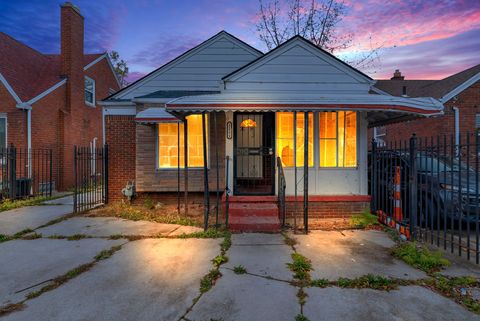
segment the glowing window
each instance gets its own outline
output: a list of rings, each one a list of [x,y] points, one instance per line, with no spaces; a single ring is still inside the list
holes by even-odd
[[[179,124],[175,123],[160,123],[158,126],[158,168],[177,168],[179,159],[178,156],[178,152],[180,152],[180,168],[184,168],[184,127],[183,123]],[[188,157],[188,167],[204,167],[202,125],[202,115],[190,115],[186,117],[187,121],[187,127],[188,149],[187,153]],[[206,120],[206,125],[207,143],[208,141],[208,117]],[[180,131],[180,151],[178,144],[178,131]],[[208,154],[208,142],[207,144],[207,156]]]
[[[357,165],[356,154],[357,143],[356,126],[356,113],[351,111],[342,112],[321,112],[319,115],[319,137],[320,167],[354,167]]]
[[[277,139],[276,137],[278,155],[279,155],[282,161],[282,165],[288,167],[294,166],[294,133],[293,112],[279,112],[277,115]],[[304,166],[304,113],[299,112],[297,115],[297,138],[296,153],[297,167]],[[308,141],[309,146],[308,162],[309,166],[314,166],[314,150],[314,120],[313,113],[309,113],[308,120],[309,120]]]

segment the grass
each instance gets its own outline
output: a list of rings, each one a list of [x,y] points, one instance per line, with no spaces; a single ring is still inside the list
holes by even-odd
[[[0,317],[4,316],[15,311],[17,311],[22,309],[26,306],[25,305],[22,301],[22,303],[14,303],[6,305],[2,307],[0,307]]]
[[[302,314],[298,314],[295,318],[295,321],[310,321],[307,317]]]
[[[282,233],[284,238],[284,243],[287,245],[292,246],[292,247],[296,245],[297,243],[296,239],[291,237],[287,234],[286,233]]]
[[[368,211],[364,211],[364,212],[360,214],[352,215],[349,221],[349,223],[350,227],[360,229],[364,229],[375,225],[379,225],[379,224],[377,216],[372,214]]]
[[[217,256],[216,256],[212,261],[215,267],[217,268],[221,266],[223,264],[227,262],[228,262],[228,257],[222,254]]]
[[[222,275],[218,269],[211,269],[209,273],[202,278],[200,282],[200,293],[204,293],[210,290],[213,286],[218,278],[222,277],[220,276]]]
[[[466,289],[480,286],[480,284],[475,277],[468,276],[456,277],[446,277],[440,274],[436,274],[425,283],[430,287],[448,297],[453,299],[464,306],[471,311],[477,314],[480,314],[480,302],[476,301],[468,294],[462,294],[461,289],[467,290]]]
[[[23,240],[32,240],[40,238],[42,238],[42,234],[36,233],[31,234],[25,235],[20,238]]]
[[[28,228],[23,230],[19,232],[18,232],[13,235],[13,238],[20,238],[24,236],[26,234],[34,232],[32,229]]]
[[[48,197],[42,196],[16,200],[4,199],[0,204],[0,212],[14,209],[27,206],[31,206],[42,205],[46,201],[52,200],[60,197],[64,197],[66,195],[61,195],[63,196]]]
[[[210,228],[206,231],[195,232],[187,234],[182,234],[177,237],[179,238],[220,238],[225,237],[228,233],[227,231]]]
[[[10,237],[6,235],[0,234],[0,243],[5,242],[11,240],[11,239]]]
[[[354,279],[344,278],[340,278],[336,281],[336,285],[342,288],[367,288],[379,290],[389,290],[396,289],[398,285],[395,281],[381,276],[370,274],[365,275]]]
[[[324,288],[329,286],[330,285],[330,281],[326,279],[315,279],[317,280],[313,280],[310,282],[310,286]]]
[[[293,272],[294,272],[294,278],[299,281],[308,281],[310,280],[310,276],[309,272],[313,269],[310,260],[304,256],[298,253],[294,253],[290,255],[292,256],[293,263],[287,263],[288,268]]]
[[[68,236],[66,239],[70,241],[74,241],[86,238],[88,238],[88,236],[83,234],[73,234],[75,235]]]
[[[104,260],[110,257],[117,251],[121,249],[121,246],[117,245],[118,246],[112,246],[110,249],[102,251],[93,258],[97,261]]]
[[[146,200],[143,205],[135,205],[119,202],[97,209],[89,213],[88,216],[93,216],[116,217],[135,221],[144,220],[159,223],[184,225],[185,226],[200,226],[201,222],[198,217],[197,219],[190,216],[178,215],[177,210],[172,207],[162,207],[158,208],[152,204],[154,203]]]
[[[235,266],[233,270],[235,274],[240,274],[238,275],[244,274],[248,273],[247,272],[246,268],[244,266],[240,265],[236,266]]]
[[[443,258],[443,255],[441,251],[437,251],[433,252],[429,250],[426,246],[418,244],[414,242],[406,242],[400,244],[393,249],[392,254],[396,257],[401,259],[410,265],[428,273],[432,273],[438,271],[442,268],[450,265],[450,263],[447,259]]]

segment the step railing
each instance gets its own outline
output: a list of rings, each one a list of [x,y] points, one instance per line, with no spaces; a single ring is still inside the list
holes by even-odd
[[[286,182],[283,168],[281,158],[277,157],[278,178],[278,182],[277,186],[278,190],[277,194],[278,200],[279,219],[283,227],[284,225],[285,227],[286,211]]]

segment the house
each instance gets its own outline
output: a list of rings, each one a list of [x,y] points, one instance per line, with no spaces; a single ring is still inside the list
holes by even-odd
[[[206,205],[206,219],[211,205],[221,193],[228,209],[230,228],[238,230],[274,230],[279,228],[278,200],[286,204],[286,222],[298,217],[299,224],[308,227],[308,220],[329,217],[343,219],[369,208],[367,165],[367,128],[398,120],[441,114],[443,105],[433,98],[411,98],[373,93],[374,80],[298,35],[265,55],[227,32],[222,31],[101,102],[104,110],[106,139],[109,146],[109,200],[119,200],[124,198],[120,190],[128,184],[135,186],[137,200],[149,198],[166,203],[180,201],[175,195],[187,192],[189,202],[196,200]]]
[[[446,136],[448,141],[454,136],[455,146],[465,139],[468,134],[479,134],[480,126],[480,64],[440,80],[410,80],[405,78],[398,69],[390,80],[378,80],[375,87],[388,94],[407,97],[433,97],[442,102],[445,106],[444,114],[426,119],[424,118],[379,127],[372,129],[372,136],[381,143],[387,143],[409,139],[414,132],[419,137]]]
[[[61,6],[61,47],[60,54],[43,54],[0,31],[0,149],[12,145],[23,152],[28,149],[36,150],[47,149],[52,151],[52,182],[57,189],[63,190],[73,185],[73,145],[87,146],[91,144],[100,146],[102,142],[102,109],[98,105],[98,100],[120,89],[120,85],[109,59],[107,53],[84,54],[84,18],[77,7],[68,2]],[[24,164],[35,171],[41,167],[29,158]]]

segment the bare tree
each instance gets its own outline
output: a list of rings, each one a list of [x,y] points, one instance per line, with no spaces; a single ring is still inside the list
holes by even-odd
[[[309,40],[317,46],[333,54],[340,50],[351,49],[353,46],[353,34],[349,32],[340,32],[339,25],[346,13],[346,7],[342,1],[334,0],[259,0],[259,20],[256,27],[260,39],[266,46],[270,50],[278,46],[295,35],[299,35]],[[354,60],[347,62],[359,68],[370,68],[378,61],[379,53],[381,46],[375,46],[370,38],[370,48],[366,51],[358,51],[355,56]]]
[[[126,80],[126,76],[127,77],[129,72],[129,68],[126,61],[120,58],[119,52],[115,51],[111,51],[109,54],[110,59],[112,63],[116,74],[122,87],[123,87],[129,84]]]

